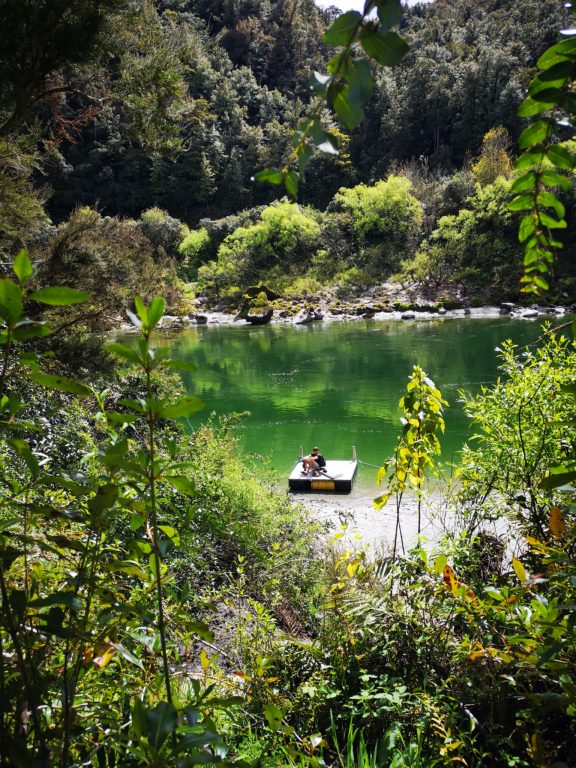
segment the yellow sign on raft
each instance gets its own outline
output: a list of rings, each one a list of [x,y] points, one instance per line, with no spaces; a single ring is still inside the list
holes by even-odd
[[[311,490],[335,490],[335,484],[333,480],[311,480]]]

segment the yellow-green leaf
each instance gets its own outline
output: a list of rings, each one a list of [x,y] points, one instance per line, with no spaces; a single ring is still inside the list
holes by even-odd
[[[528,575],[524,567],[520,561],[516,557],[512,557],[512,566],[515,573],[518,579],[523,583],[528,582]]]

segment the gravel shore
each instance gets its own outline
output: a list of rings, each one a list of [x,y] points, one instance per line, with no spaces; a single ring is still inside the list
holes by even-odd
[[[394,498],[390,499],[384,508],[376,510],[373,505],[373,496],[363,492],[339,496],[331,495],[303,494],[296,497],[311,513],[314,519],[326,524],[328,539],[344,530],[343,542],[348,546],[362,546],[373,552],[386,552],[392,550],[396,528],[396,502]],[[425,541],[424,546],[429,550],[436,544],[446,529],[446,521],[441,511],[441,497],[434,493],[424,497],[421,507],[421,534]],[[400,534],[398,540],[398,551],[408,550],[416,545],[418,538],[418,504],[415,496],[406,494],[402,501],[400,512]]]

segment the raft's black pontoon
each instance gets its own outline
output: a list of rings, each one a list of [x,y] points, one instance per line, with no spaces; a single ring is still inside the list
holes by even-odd
[[[313,476],[310,472],[307,476],[303,471],[302,461],[300,457],[288,478],[289,489],[294,492],[349,493],[352,489],[353,482],[357,471],[358,463],[354,449],[352,460],[327,460],[326,465],[322,470],[319,476]]]

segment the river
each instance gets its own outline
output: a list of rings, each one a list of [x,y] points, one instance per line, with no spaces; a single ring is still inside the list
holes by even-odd
[[[495,349],[508,337],[520,346],[531,344],[542,335],[542,322],[499,317],[489,319],[445,318],[423,321],[365,321],[320,323],[304,326],[276,325],[249,327],[244,325],[196,326],[166,340],[174,354],[196,363],[199,372],[183,374],[187,390],[205,400],[205,410],[188,424],[191,429],[213,413],[250,412],[239,423],[235,431],[242,453],[259,463],[261,456],[277,472],[279,479],[287,477],[302,445],[306,453],[315,445],[329,458],[349,458],[355,445],[361,464],[357,484],[364,493],[376,489],[374,464],[380,466],[393,451],[400,427],[398,403],[414,363],[422,366],[451,405],[446,411],[446,433],[442,440],[442,460],[449,464],[471,432],[459,400],[459,389],[474,393],[497,379],[499,362]]]

